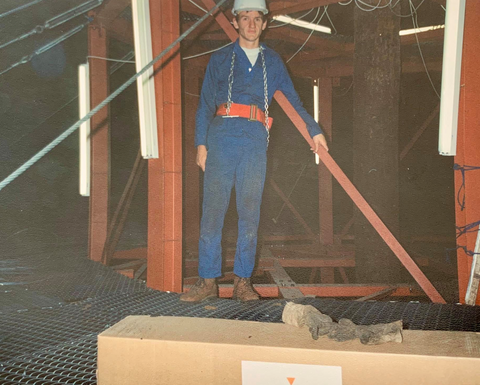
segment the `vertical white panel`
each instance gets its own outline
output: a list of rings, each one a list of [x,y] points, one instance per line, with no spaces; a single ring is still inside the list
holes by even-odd
[[[141,148],[142,155],[145,159],[154,158],[158,158],[158,144],[154,81],[153,76],[153,66],[137,79],[137,86],[139,113],[139,117]],[[152,52],[149,0],[132,0],[132,9],[134,36],[136,70],[138,72],[153,59]]]
[[[90,140],[90,118],[79,127],[79,153],[80,157],[79,172],[79,191],[81,196],[90,196],[90,157],[91,153]],[[79,65],[78,70],[79,96],[79,115],[80,119],[90,112],[90,85],[89,66],[88,63]]]
[[[439,145],[438,150],[441,155],[451,156],[456,155],[457,134],[461,68],[462,60],[463,39],[465,12],[465,0],[448,0],[447,2],[445,26],[442,78],[439,135]]]
[[[314,83],[313,90],[314,115],[314,119],[318,124],[319,120],[319,91],[318,82],[317,79]],[[320,161],[319,158],[318,154],[315,154],[315,161],[317,165],[318,165]]]

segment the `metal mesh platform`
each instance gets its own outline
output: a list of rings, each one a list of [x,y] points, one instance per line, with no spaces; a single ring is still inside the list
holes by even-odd
[[[178,294],[159,292],[148,289],[143,282],[129,279],[100,264],[89,261],[82,257],[35,257],[35,264],[23,259],[16,264],[29,269],[16,269],[16,274],[2,274],[1,279],[4,284],[1,298],[0,319],[2,326],[0,333],[0,384],[96,384],[96,342],[98,334],[128,315],[179,316],[221,318],[265,322],[280,322],[285,300],[262,300],[255,303],[244,304],[225,299],[220,299],[201,304],[187,304],[179,302]],[[302,303],[313,305],[335,319],[349,318],[358,324],[371,324],[402,319],[407,329],[480,331],[480,309],[476,307],[407,302],[360,302],[313,298],[305,298]]]

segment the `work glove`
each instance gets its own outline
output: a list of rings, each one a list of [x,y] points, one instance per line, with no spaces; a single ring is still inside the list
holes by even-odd
[[[313,339],[317,340],[321,336],[328,334],[334,323],[330,317],[322,313],[314,307],[310,305],[303,305],[290,302],[285,306],[282,316],[282,319],[284,323],[299,327],[307,326],[308,327]]]
[[[340,319],[338,323],[334,322],[331,317],[322,313],[317,309],[310,305],[303,305],[290,302],[286,304],[282,314],[282,319],[284,323],[299,327],[307,326],[308,327],[313,339],[317,340],[321,336],[328,335],[329,338],[339,342],[351,340],[359,338],[362,344],[371,345],[376,345],[391,342],[403,342],[402,329],[402,321],[398,321],[386,324],[366,325],[357,325],[348,319]]]
[[[402,321],[398,321],[386,324],[366,325],[357,325],[348,319],[340,319],[338,323],[333,325],[328,334],[329,338],[339,342],[341,342],[358,338],[362,344],[371,345],[376,345],[391,342],[397,342],[401,343],[403,341],[402,330]]]

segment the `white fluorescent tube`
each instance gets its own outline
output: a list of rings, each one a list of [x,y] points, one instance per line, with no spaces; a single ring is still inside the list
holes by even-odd
[[[434,25],[436,26],[431,26],[416,28],[401,30],[399,33],[400,36],[410,35],[439,29],[443,29],[446,27],[443,25]]]
[[[318,81],[314,81],[313,91],[314,101],[314,119],[318,124],[319,118],[319,92]],[[320,163],[319,155],[315,153],[315,161],[317,165]]]
[[[137,88],[139,112],[140,137],[141,141],[141,151],[143,158],[147,159],[154,158],[158,158],[158,146],[155,91],[153,75],[153,66],[137,79]],[[148,0],[132,0],[132,9],[136,70],[138,72],[153,59],[152,51],[150,13]]]
[[[90,119],[80,125],[79,132],[79,153],[80,157],[79,174],[79,193],[83,196],[90,196],[90,149],[91,151],[90,142]],[[80,119],[90,112],[90,88],[89,63],[79,65],[78,70],[79,94],[79,115]]]
[[[285,15],[280,15],[278,16],[274,16],[273,19],[274,20],[281,22],[288,23],[288,24],[304,28],[321,32],[329,34],[331,34],[331,28],[313,23],[308,22],[301,20],[295,19]]]
[[[450,156],[456,155],[457,134],[461,68],[462,60],[463,39],[465,12],[465,0],[448,0],[446,10],[443,59],[441,95],[438,151],[441,155]]]

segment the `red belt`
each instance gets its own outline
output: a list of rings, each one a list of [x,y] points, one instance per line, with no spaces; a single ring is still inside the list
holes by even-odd
[[[239,117],[248,119],[250,121],[258,121],[265,125],[265,113],[255,105],[247,105],[232,103],[230,107],[229,115],[227,116],[233,117]],[[227,114],[227,103],[224,103],[217,108],[216,115],[221,116],[226,116]],[[273,118],[269,116],[268,121],[268,129],[272,128]]]

